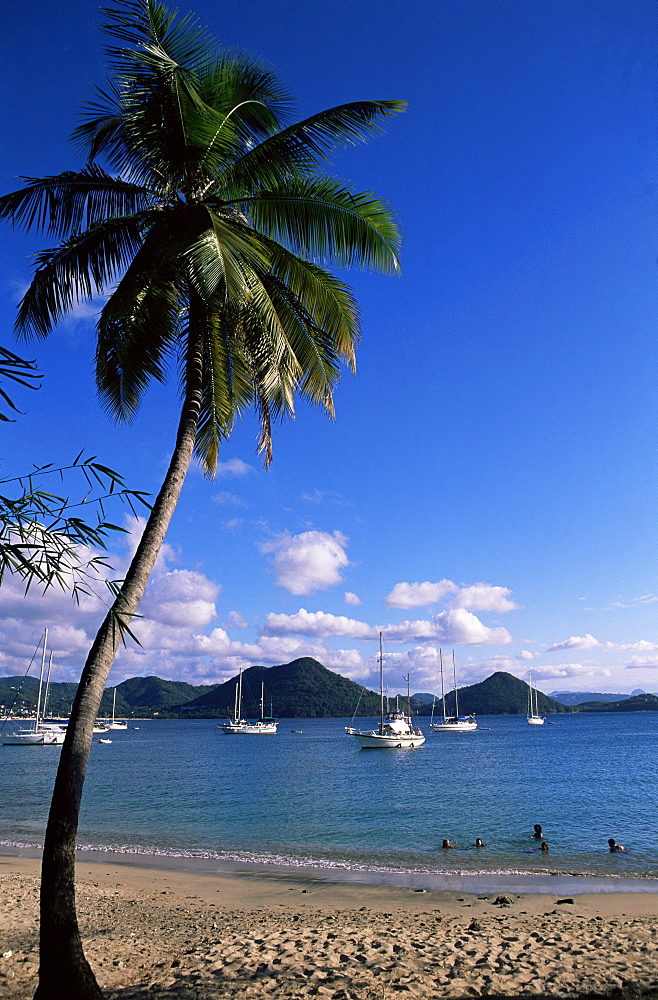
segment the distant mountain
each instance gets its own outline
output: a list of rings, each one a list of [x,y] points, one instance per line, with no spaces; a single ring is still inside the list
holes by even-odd
[[[575,710],[578,712],[627,712],[650,711],[658,711],[658,696],[654,694],[644,694],[629,698],[625,697],[620,701],[610,703],[598,701],[588,702],[576,706]]]
[[[416,702],[420,704],[431,704],[435,699],[435,695],[427,693],[418,693],[413,695],[412,696],[412,702]]]
[[[549,696],[557,700],[562,704],[570,706],[578,705],[587,702],[618,702],[630,698],[630,695],[619,693],[579,692],[563,692],[553,691]],[[633,692],[636,694],[645,692]]]
[[[378,695],[328,669],[312,657],[301,657],[289,663],[272,667],[254,666],[242,672],[243,695],[241,712],[245,718],[254,718],[260,714],[261,683],[265,682],[265,713],[287,718],[315,718],[328,717],[341,718],[378,716],[381,707]],[[190,716],[225,717],[233,713],[236,678],[209,690],[182,706],[181,711]]]
[[[131,678],[116,686],[116,717],[131,717],[167,713],[205,692],[211,691],[217,685],[202,685],[194,686],[184,682],[165,680],[153,676]],[[16,714],[35,712],[39,683],[36,677],[0,677],[0,714],[4,715],[11,710]],[[69,715],[78,683],[68,682],[51,682],[46,712],[50,716],[65,717]],[[113,708],[114,688],[110,687],[104,691],[99,711],[101,717],[110,716]]]
[[[161,679],[156,676],[130,678],[117,686],[117,710],[120,703],[124,706],[123,711],[139,712],[140,709],[156,710],[158,711],[175,708],[189,702],[203,693],[210,693],[220,685],[201,685],[195,686],[185,682],[165,680]],[[104,697],[108,695],[107,690]]]
[[[527,714],[529,687],[527,683],[506,672],[499,671],[479,683],[459,689],[458,694],[460,714],[490,715],[495,714]],[[537,692],[538,712],[544,714],[563,713],[569,711],[564,705],[541,692]],[[450,692],[446,697],[446,714],[454,714],[455,708],[454,692]],[[431,715],[431,704],[418,707],[418,715]],[[441,706],[437,703],[435,714]]]
[[[253,666],[243,672],[243,715],[250,719],[259,716],[261,683],[265,682],[265,712],[283,718],[326,718],[377,717],[379,713],[379,695],[333,672],[311,657],[303,657],[275,667]],[[149,676],[127,679],[116,686],[116,713],[118,717],[225,717],[233,712],[236,678],[217,685],[196,685]],[[526,714],[528,700],[528,684],[506,672],[497,672],[482,682],[459,689],[459,706],[461,714]],[[568,712],[629,712],[658,710],[658,695],[643,693],[630,697],[569,692],[560,694],[564,702],[538,691],[538,707],[541,714]],[[0,715],[7,714],[13,705],[14,713],[34,712],[39,682],[35,677],[0,677]],[[67,716],[77,687],[76,683],[53,683],[50,688],[48,715]],[[431,715],[433,695],[421,692],[411,698],[412,711],[422,717]],[[114,688],[110,687],[104,692],[99,716],[111,715]],[[451,691],[446,698],[448,714],[454,713],[454,695]],[[568,694],[591,700],[574,704],[566,701]],[[437,701],[434,714],[442,710]]]

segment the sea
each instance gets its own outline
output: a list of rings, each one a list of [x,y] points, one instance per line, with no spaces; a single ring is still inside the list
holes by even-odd
[[[196,862],[231,870],[330,872],[340,879],[434,887],[481,875],[502,885],[532,876],[584,878],[593,886],[658,891],[658,802],[658,712],[556,715],[541,727],[528,726],[524,716],[480,717],[476,733],[433,733],[425,721],[426,744],[418,749],[362,750],[344,731],[349,719],[281,720],[277,735],[224,735],[214,720],[131,720],[128,730],[108,733],[112,744],[93,742],[83,798],[77,846],[89,857],[101,851],[145,864]],[[0,746],[0,852],[36,851],[42,843],[60,749],[51,747]],[[534,824],[540,823],[550,851],[545,854],[532,836]],[[626,849],[611,855],[606,843],[611,836]],[[455,845],[450,851],[441,846],[445,837]],[[479,836],[486,846],[473,846]]]

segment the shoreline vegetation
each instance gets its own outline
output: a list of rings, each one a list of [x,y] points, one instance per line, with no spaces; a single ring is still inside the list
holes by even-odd
[[[379,715],[379,695],[326,668],[312,657],[303,657],[274,667],[252,666],[243,672],[243,708],[245,717],[259,716],[261,684],[265,685],[267,709],[279,718],[371,718]],[[104,692],[100,707],[100,716],[111,714],[116,691],[116,714],[123,718],[225,718],[233,711],[236,677],[222,684],[196,685],[151,676],[130,678]],[[479,683],[458,689],[459,705],[464,714],[485,715],[526,715],[528,702],[528,684],[513,675],[500,670]],[[646,693],[612,702],[588,702],[566,705],[538,691],[538,711],[543,715],[594,712],[658,711],[658,696]],[[36,699],[37,678],[0,677],[0,701],[3,716],[13,709],[16,714],[28,711]],[[51,683],[49,699],[50,710],[54,716],[67,716],[76,684]],[[418,694],[411,697],[412,713],[420,718],[432,715],[433,699],[432,694]],[[455,712],[454,692],[445,695],[447,714]],[[434,710],[441,710],[440,699],[435,699]]]
[[[560,879],[538,893],[539,880],[524,879],[514,892],[437,890],[326,880],[311,872],[265,876],[259,868],[230,873],[220,868],[120,863],[110,856],[90,860],[86,855],[77,861],[77,899],[85,951],[108,1000],[137,1000],[147,995],[177,1000],[272,997],[279,1000],[325,997],[329,1000],[379,1000],[398,995],[425,1000],[429,998],[480,996],[641,997],[658,996],[658,892],[588,892],[561,896]],[[0,928],[4,957],[0,958],[0,1000],[27,1000],[33,996],[38,968],[37,933],[39,861],[35,857],[0,855]]]

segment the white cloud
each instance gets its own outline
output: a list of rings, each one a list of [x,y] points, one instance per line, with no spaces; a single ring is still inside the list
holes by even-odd
[[[210,623],[216,616],[215,601],[221,593],[221,588],[199,573],[188,570],[174,570],[152,580],[148,587],[140,608],[140,613],[166,625],[181,625],[193,627],[201,627]]]
[[[525,650],[521,650],[517,656],[517,659],[524,660],[531,660],[537,658],[540,654],[537,652],[533,652],[523,649]]]
[[[224,462],[218,462],[216,473],[217,478],[231,478],[244,476],[253,471],[253,467],[238,458],[234,458]]]
[[[454,608],[460,608],[472,611],[488,611],[500,613],[518,609],[519,605],[512,601],[509,596],[511,592],[508,588],[482,583],[477,583],[470,586],[462,588],[450,604]]]
[[[626,652],[645,653],[652,652],[658,650],[658,643],[652,642],[645,640],[640,640],[634,643],[618,644],[607,642],[603,645],[606,650],[610,650]]]
[[[244,617],[236,610],[231,610],[228,615],[226,624],[239,628],[248,628],[248,623]]]
[[[291,615],[271,613],[267,615],[263,629],[263,634],[270,635],[290,635],[294,634],[318,637],[340,636],[345,637],[374,639],[377,635],[377,629],[365,623],[345,617],[322,612],[310,612],[302,608],[296,614]]]
[[[654,669],[658,668],[658,656],[637,656],[632,658],[626,665],[625,669],[640,669],[644,668],[649,669]]]
[[[472,613],[463,609],[454,609],[441,612],[429,620],[407,621],[397,625],[389,625],[383,630],[385,637],[392,641],[405,642],[417,641],[425,639],[436,639],[442,642],[458,645],[499,645],[511,643],[512,638],[508,631],[502,627],[488,628]]]
[[[219,491],[218,493],[214,494],[212,499],[216,503],[224,506],[241,507],[246,507],[247,505],[244,500],[243,500],[237,495],[227,491]]]
[[[361,600],[358,595],[352,592],[347,591],[344,595],[344,600],[346,604],[353,606],[358,606],[362,604]]]
[[[546,652],[563,651],[573,649],[586,650],[594,648],[600,645],[599,641],[590,634],[586,634],[584,637],[574,636],[553,645],[547,648]]]
[[[533,680],[551,680],[563,678],[586,677],[611,677],[611,671],[591,664],[575,663],[569,663],[551,666],[535,666],[532,670],[532,674]]]
[[[302,500],[317,504],[329,504],[339,506],[349,506],[348,501],[338,493],[327,491],[322,491],[317,488],[310,492],[302,495]]]
[[[273,541],[261,544],[260,549],[263,553],[273,554],[272,564],[277,578],[277,585],[295,595],[307,594],[315,590],[327,589],[341,581],[341,570],[350,564],[345,551],[347,539],[341,532],[336,531],[332,534],[320,531],[307,531],[295,536],[287,534],[281,536]]]
[[[423,606],[441,601],[448,594],[455,593],[459,588],[450,580],[444,579],[436,583],[432,583],[428,581],[411,583],[403,582],[396,584],[389,593],[385,596],[384,601],[387,607],[407,609],[412,607]]]

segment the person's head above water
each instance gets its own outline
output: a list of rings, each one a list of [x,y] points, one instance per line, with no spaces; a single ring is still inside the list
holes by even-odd
[[[620,851],[624,850],[623,846],[616,843],[616,842],[612,837],[608,841],[609,848],[611,852]]]
[[[539,839],[543,836],[542,832],[542,828],[540,824],[534,824],[534,837],[538,839]]]

